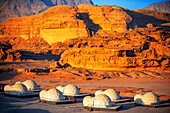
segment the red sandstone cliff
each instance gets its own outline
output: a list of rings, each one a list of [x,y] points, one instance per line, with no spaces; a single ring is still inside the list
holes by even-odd
[[[17,17],[25,16],[29,16],[41,13],[42,12],[43,12],[49,8],[57,5],[69,5],[76,6],[80,4],[92,4],[94,3],[90,0],[0,0],[0,22],[4,21],[8,18]]]
[[[80,5],[75,7],[71,6],[63,5],[61,6],[57,6],[50,8],[46,11],[37,15],[32,16],[28,17],[12,18],[7,20],[7,22],[0,24],[0,43],[7,43],[11,45],[12,49],[19,50],[28,50],[32,51],[41,50],[46,53],[47,52],[57,54],[61,54],[60,62],[62,65],[69,64],[74,67],[80,67],[94,69],[107,69],[132,68],[136,67],[143,68],[153,68],[162,69],[169,67],[170,51],[170,32],[161,28],[161,24],[169,22],[170,15],[166,13],[159,13],[151,11],[141,10],[136,11],[132,11],[115,6],[102,6],[84,5]],[[154,26],[152,23],[156,24],[158,27]],[[3,57],[4,51],[1,51]]]

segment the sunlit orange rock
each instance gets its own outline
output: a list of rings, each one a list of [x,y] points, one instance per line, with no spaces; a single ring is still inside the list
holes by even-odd
[[[68,41],[64,43],[68,43],[70,47],[70,49],[66,49],[61,55],[60,61],[59,62],[63,65],[67,63],[74,67],[79,67],[100,70],[118,69],[123,68],[150,68],[150,67],[154,68],[161,67],[165,67],[169,66],[168,62],[170,61],[164,60],[170,58],[169,54],[170,52],[168,40],[169,38],[169,32],[163,30],[159,28],[155,27],[151,23],[150,25],[148,24],[149,27],[141,28],[137,28],[133,30],[130,30],[124,33],[112,32],[107,31],[105,30],[101,30],[97,32],[96,36],[89,38],[80,38],[68,40]]]
[[[50,8],[46,11],[37,15],[32,16],[28,17],[14,18],[8,19],[7,22],[0,24],[0,43],[4,44],[5,43],[10,45],[13,50],[33,51],[33,54],[45,53],[59,54],[61,57],[58,63],[62,65],[59,67],[65,67],[69,66],[86,68],[104,70],[119,68],[159,68],[165,68],[169,66],[170,50],[170,32],[161,28],[161,25],[169,20],[170,15],[165,13],[160,13],[149,11],[145,11],[141,10],[133,11],[116,6],[101,6],[87,5],[84,4],[76,6],[69,6],[65,5],[57,6]],[[10,54],[7,59],[12,59]],[[1,50],[2,55],[3,57],[3,53]]]
[[[60,5],[48,9],[48,10],[40,14],[34,16],[17,18],[12,18],[7,20],[7,22],[1,24],[0,27],[0,32],[1,30],[0,36],[3,37],[12,37],[10,36],[20,37],[24,39],[38,38],[42,38],[48,42],[50,44],[55,43],[53,42],[61,41],[61,42],[67,39],[72,38],[81,37],[85,37],[89,36],[88,31],[85,24],[83,20],[80,20],[76,18],[76,14],[77,14],[76,10],[77,9],[72,6],[62,5],[61,7]]]
[[[131,22],[132,20],[131,16],[130,16],[125,12],[123,8],[116,6],[102,6],[84,5],[79,5],[78,7],[78,11],[80,14],[80,18],[81,18],[86,21],[84,22],[87,23],[87,26],[90,30],[95,32],[100,29],[106,30],[110,30],[119,32],[123,32],[127,30],[127,24]]]

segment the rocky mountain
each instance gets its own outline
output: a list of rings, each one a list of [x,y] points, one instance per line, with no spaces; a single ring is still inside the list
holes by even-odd
[[[5,36],[10,37],[20,37],[24,39],[34,38],[38,38],[42,37],[45,40],[50,44],[60,41],[61,42],[71,38],[83,37],[87,37],[91,35],[94,35],[99,29],[108,30],[113,30],[118,32],[122,32],[126,30],[127,30],[127,23],[130,23],[132,19],[131,18],[123,9],[123,8],[118,7],[104,6],[96,7],[98,6],[88,5],[79,5],[76,7],[71,6],[67,5],[60,5],[49,8],[48,10],[47,10],[39,14],[32,16],[23,17],[17,18],[12,18],[8,19],[5,23],[0,24],[0,36],[5,37]]]
[[[59,54],[60,58],[59,63],[62,65],[68,64],[74,67],[78,67],[85,68],[101,70],[129,68],[154,68],[158,69],[170,67],[170,32],[163,29],[161,25],[170,21],[170,14],[166,13],[150,11],[146,10],[139,10],[133,11],[116,6],[97,6],[86,4],[82,4],[77,6],[63,5],[59,5],[49,8],[45,11],[39,14],[32,16],[25,16],[17,18],[13,18],[7,19],[7,21],[0,24],[0,45],[2,45],[1,55],[1,59],[6,58],[12,54],[14,60],[20,57],[19,53],[15,53],[18,51],[32,51],[36,54],[46,53]],[[9,45],[13,52],[9,52],[5,49],[4,45]],[[4,58],[4,54],[9,54],[7,53],[11,53],[5,57]]]
[[[164,2],[160,2],[154,3],[150,5],[143,9],[147,10],[151,10],[154,11],[163,12],[170,13],[170,0]]]
[[[70,5],[75,6],[81,4],[92,4],[94,3],[90,0],[0,0],[0,22],[5,21],[6,17],[7,18],[15,17],[28,16],[40,13],[46,10],[50,7],[57,5]]]
[[[165,22],[170,21],[170,15],[166,13],[149,12],[139,11],[133,11],[127,10],[117,6],[97,6],[86,4],[87,5],[80,4],[82,5],[75,6],[63,5],[59,5],[52,7],[45,11],[39,14],[32,16],[24,16],[17,18],[11,18],[9,19],[5,22],[0,24],[0,37],[20,37],[24,39],[38,38],[42,38],[50,44],[57,42],[62,42],[68,39],[70,39],[80,37],[86,37],[95,35],[99,30],[119,32],[126,32],[128,29],[133,28],[136,26],[139,27],[146,27],[147,23],[152,23],[156,25],[160,25]],[[158,16],[153,16],[156,15]]]

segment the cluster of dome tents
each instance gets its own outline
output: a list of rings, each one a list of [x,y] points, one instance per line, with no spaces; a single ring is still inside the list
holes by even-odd
[[[83,105],[87,107],[102,107],[106,108],[112,106],[113,106],[113,102],[116,100],[121,100],[121,98],[119,94],[116,90],[112,89],[108,89],[104,91],[100,90],[96,91],[95,93],[95,97],[88,96],[84,97],[83,101]],[[151,105],[156,104],[160,102],[159,97],[155,94],[151,92],[149,92],[143,95],[141,94],[136,94],[134,98],[134,103],[138,105]]]
[[[149,93],[141,94],[136,94],[134,97],[134,101],[136,104],[143,105],[151,105],[157,103],[161,102],[160,101],[159,97],[155,94],[151,92],[147,92]]]
[[[57,86],[56,89],[62,92],[64,96],[65,95],[79,95],[80,93],[79,88],[76,86],[72,84],[70,84],[63,87],[64,86]]]
[[[33,92],[37,90],[41,90],[40,89],[37,85],[35,81],[31,80],[27,80],[23,82],[21,82],[19,81],[12,85],[6,85],[4,88],[4,90],[5,94],[14,95],[22,96],[26,95],[30,92]]]
[[[39,95],[40,96],[40,100],[49,101],[55,101],[53,102],[61,101],[65,99],[64,97],[67,96],[75,96],[80,95],[80,92],[78,87],[72,84],[68,84],[70,85],[66,85],[65,87],[61,86],[56,87],[56,89],[52,88],[54,89],[44,90],[42,90]]]
[[[42,90],[39,92],[39,96],[40,100],[47,101],[55,102],[65,100],[66,98],[64,97],[69,96],[74,96],[81,95],[80,91],[78,87],[72,84],[71,84],[64,86],[57,86],[56,88],[45,90],[40,89],[37,85],[35,81],[31,80],[27,80],[23,82],[17,82],[13,85],[6,85],[4,88],[4,90],[5,94],[14,95],[18,95],[23,96],[21,95],[26,95],[32,91],[33,92],[38,90]],[[112,89],[108,89],[104,91],[102,90],[97,90],[94,95],[95,96],[84,96],[83,101],[83,106],[86,107],[96,107],[103,108],[112,107],[113,105],[113,101],[122,99],[120,95],[116,90]],[[155,94],[151,92],[147,92],[149,93],[141,94],[136,94],[134,97],[134,102],[135,104],[144,105],[150,105],[155,104],[160,102],[159,97]]]

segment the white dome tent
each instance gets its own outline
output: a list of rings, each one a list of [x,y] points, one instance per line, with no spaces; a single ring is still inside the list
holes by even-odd
[[[79,95],[80,93],[79,88],[76,86],[72,84],[68,84],[70,85],[66,85],[63,90],[63,95]]]
[[[158,96],[152,92],[148,92],[148,93],[143,94],[145,95],[140,94],[136,94],[134,97],[134,100],[135,104],[144,105],[150,105],[155,104],[160,102],[160,100]]]
[[[104,94],[108,96],[111,100],[112,101],[119,100],[120,99],[120,95],[119,94],[116,90],[112,89],[108,89],[104,91],[102,90],[98,90],[95,92],[95,96],[102,94]]]
[[[101,94],[97,95],[95,98],[94,96],[93,102],[93,106],[98,107],[111,107],[112,105],[112,103],[110,99],[107,95],[103,94]]]
[[[100,94],[94,97],[92,97],[88,96],[84,97],[83,102],[83,106],[88,107],[97,107],[101,108],[112,107],[112,103],[110,99],[107,95],[103,94]]]
[[[60,101],[64,99],[62,94],[59,90],[55,89],[51,89],[47,90],[42,90],[39,95],[41,101],[42,100],[49,101],[53,102]]]
[[[37,85],[35,81],[31,80],[27,80],[23,82],[19,82],[21,81],[15,83],[15,84],[20,83],[26,86],[27,90],[29,91],[33,91],[40,90],[40,89]]]
[[[62,86],[57,86],[56,89],[63,93],[64,91],[64,87]]]
[[[4,90],[5,94],[14,95],[22,96],[23,95],[27,95],[28,93],[28,91],[25,85],[18,83],[17,84],[11,85],[6,85],[4,88]]]
[[[92,107],[93,105],[93,98],[90,96],[86,96],[85,98],[84,96],[83,103],[84,106]]]
[[[69,85],[63,86],[60,85],[56,87],[56,89],[62,92],[63,96],[69,98],[74,98],[72,97],[77,98],[82,98],[86,96],[87,96],[91,95],[86,93],[81,93],[79,88],[76,86],[72,84],[67,84]]]

